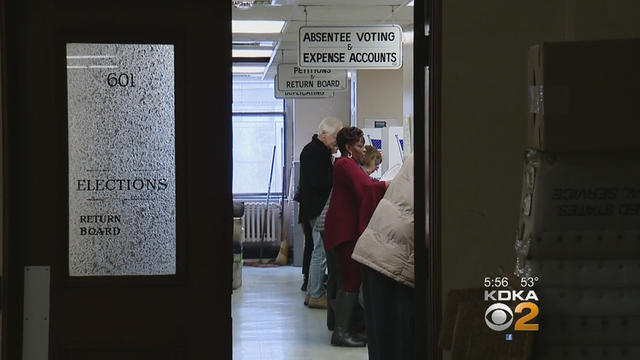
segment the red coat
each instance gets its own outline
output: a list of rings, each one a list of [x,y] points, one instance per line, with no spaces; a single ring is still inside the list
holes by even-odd
[[[336,160],[333,171],[333,189],[325,221],[324,245],[327,250],[332,249],[344,242],[356,241],[365,229],[378,203],[382,198],[386,190],[385,183],[370,178],[353,159],[344,157]]]

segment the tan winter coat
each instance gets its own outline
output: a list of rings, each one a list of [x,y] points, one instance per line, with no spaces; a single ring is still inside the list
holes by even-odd
[[[354,260],[375,270],[394,280],[411,287],[415,285],[414,266],[414,208],[413,189],[414,185],[413,176],[413,156],[411,155],[405,161],[401,169],[391,183],[384,196],[378,205],[367,227],[358,240],[352,255]]]

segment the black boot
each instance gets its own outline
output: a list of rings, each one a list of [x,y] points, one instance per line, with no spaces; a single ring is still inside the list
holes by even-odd
[[[303,283],[301,287],[301,291],[307,291],[308,280],[308,276],[305,274],[303,279]]]
[[[334,311],[336,304],[336,299],[331,299],[327,293],[327,301],[328,305],[327,312],[327,317],[326,322],[328,330],[333,331],[335,327],[335,311]]]
[[[337,262],[334,248],[326,252],[328,274],[326,290],[328,302],[327,321],[327,328],[331,331],[333,331],[335,327],[335,311],[337,294],[338,290],[341,286],[341,282],[340,275],[337,269]]]
[[[355,305],[354,312],[352,319],[351,331],[354,335],[355,338],[359,341],[367,342],[366,328],[365,323],[364,314],[364,310],[359,303]]]
[[[354,339],[359,342],[363,342],[365,345],[367,342],[367,337],[366,332],[352,332]]]
[[[351,347],[362,347],[367,346],[365,342],[355,336],[351,330],[353,312],[357,303],[357,294],[347,292],[339,291],[336,299],[334,311],[335,311],[335,328],[331,340],[331,344],[336,346]]]

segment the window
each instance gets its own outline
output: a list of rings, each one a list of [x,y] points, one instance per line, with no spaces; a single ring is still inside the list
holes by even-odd
[[[233,194],[266,194],[271,174],[272,160],[273,158],[273,174],[271,180],[271,193],[282,193],[282,183],[284,136],[284,100],[274,98],[274,80],[261,80],[251,76],[233,76]]]
[[[176,274],[177,240],[175,161],[175,90],[174,44],[111,44],[67,43],[68,172],[69,250],[69,276],[171,275]]]

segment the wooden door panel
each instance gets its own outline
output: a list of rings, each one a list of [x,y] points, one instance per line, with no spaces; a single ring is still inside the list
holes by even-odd
[[[7,29],[8,149],[8,238],[12,256],[8,264],[14,289],[7,313],[7,359],[21,359],[22,339],[20,305],[23,267],[29,265],[51,265],[49,344],[50,359],[231,359],[231,339],[232,198],[231,189],[231,6],[229,1],[115,1],[107,3],[70,0],[27,0],[7,2]],[[66,68],[65,42],[144,44],[176,43],[175,67],[177,274],[168,276],[135,276],[76,278],[68,276],[69,223]]]

